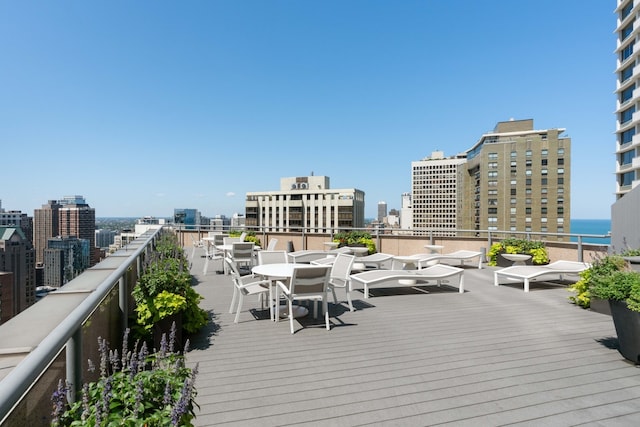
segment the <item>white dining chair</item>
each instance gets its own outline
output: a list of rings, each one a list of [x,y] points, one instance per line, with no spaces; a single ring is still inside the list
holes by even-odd
[[[276,300],[279,300],[282,295],[287,301],[288,315],[291,334],[295,333],[293,324],[294,314],[293,302],[303,300],[314,301],[314,317],[317,317],[317,303],[322,301],[322,311],[324,315],[326,329],[330,331],[329,317],[327,299],[327,289],[329,280],[330,270],[329,266],[316,266],[312,267],[297,267],[293,269],[291,278],[288,282],[276,281]],[[280,307],[277,303],[275,316],[276,322],[279,320],[280,313],[279,312]]]
[[[231,257],[238,267],[245,266],[250,269],[253,265],[254,259],[254,242],[233,242],[231,252]]]
[[[244,276],[240,275],[237,265],[230,257],[226,257],[224,260],[231,275],[232,281],[234,285],[234,291],[229,310],[230,315],[235,311],[236,315],[234,319],[234,323],[238,323],[244,300],[244,297],[250,295],[258,295],[259,299],[264,307],[265,295],[270,292],[270,280],[263,280],[250,275]]]
[[[278,240],[279,239],[273,238],[271,239],[270,239],[267,247],[266,250],[271,251],[276,250],[276,247]]]
[[[350,295],[352,284],[351,286],[350,276],[355,257],[356,256],[340,253],[336,257],[332,264],[329,283],[328,284],[328,289],[332,292],[335,304],[338,304],[335,289],[337,288],[341,288],[345,290],[346,295],[350,311],[353,312],[354,310],[352,303],[351,294]]]

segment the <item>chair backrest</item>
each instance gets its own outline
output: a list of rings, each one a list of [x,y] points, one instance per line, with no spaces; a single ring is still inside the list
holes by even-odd
[[[212,237],[214,237],[214,242],[212,243],[216,246],[219,246],[224,244],[224,238],[229,236],[223,234],[216,234]]]
[[[227,237],[223,237],[223,244],[226,245],[230,245],[236,242],[242,242],[242,240],[240,240],[240,237],[231,237],[225,236]]]
[[[279,263],[288,263],[288,257],[286,251],[276,251],[262,250],[257,253],[258,265],[270,264]]]
[[[254,244],[253,242],[234,242],[232,245],[231,257],[235,262],[251,260],[253,258]]]
[[[351,273],[352,266],[355,260],[355,256],[343,253],[339,253],[336,257],[332,265],[330,276],[330,280],[336,285],[340,286],[344,286],[347,282]]]
[[[267,247],[268,252],[269,251],[271,251],[275,250],[278,240],[279,239],[273,238],[272,239],[271,238]]]
[[[326,294],[331,268],[328,266],[316,266],[312,267],[306,267],[294,268],[292,274],[289,284],[290,294],[303,295],[307,294],[320,295]]]
[[[242,232],[240,236],[239,237],[241,242],[243,242],[245,239],[247,235],[247,233],[246,232]]]

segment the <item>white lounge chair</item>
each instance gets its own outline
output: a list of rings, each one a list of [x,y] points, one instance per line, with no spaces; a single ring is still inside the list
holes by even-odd
[[[369,298],[368,288],[382,283],[406,281],[412,285],[420,281],[428,281],[433,280],[437,281],[437,286],[441,285],[442,280],[457,277],[458,281],[459,293],[464,293],[463,269],[443,264],[439,264],[418,270],[388,270],[378,269],[350,275],[353,288],[357,284],[362,284],[364,287],[364,297]]]
[[[589,268],[592,264],[581,262],[559,260],[547,265],[531,266],[511,266],[494,272],[494,285],[499,286],[500,278],[515,280],[522,280],[524,283],[524,292],[529,292],[530,282],[533,281],[543,279],[549,280],[551,276],[556,277],[561,281],[564,275],[576,275]]]
[[[478,269],[482,269],[482,252],[477,251],[463,250],[459,250],[454,252],[441,254],[425,254],[418,262],[418,268],[420,269],[428,265],[430,261],[448,260],[452,260],[459,261],[462,266],[465,262],[474,258],[478,258]]]

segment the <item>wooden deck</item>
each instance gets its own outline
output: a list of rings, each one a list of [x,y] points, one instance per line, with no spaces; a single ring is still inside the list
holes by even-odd
[[[208,329],[192,339],[188,364],[199,364],[197,383],[199,410],[194,424],[201,426],[275,426],[298,425],[349,426],[374,425],[405,426],[449,425],[469,426],[529,425],[534,426],[627,426],[640,424],[640,369],[625,361],[615,348],[617,341],[611,317],[570,305],[566,287],[532,282],[530,293],[523,293],[522,284],[494,287],[492,269],[465,269],[465,294],[459,294],[456,287],[437,287],[373,289],[371,298],[364,300],[361,292],[354,295],[355,312],[349,312],[346,305],[330,305],[332,329],[327,332],[321,319],[303,318],[295,334],[290,335],[287,321],[272,323],[254,298],[247,299],[239,325],[228,312],[232,291],[230,278],[212,272],[202,276],[203,260],[196,255],[193,268],[198,291],[206,298],[200,306],[211,311],[212,321]]]

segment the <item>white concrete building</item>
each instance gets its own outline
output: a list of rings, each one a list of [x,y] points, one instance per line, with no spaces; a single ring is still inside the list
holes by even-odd
[[[347,189],[331,189],[329,183],[329,177],[313,176],[281,178],[280,191],[250,192],[246,193],[246,227],[265,227],[269,230],[299,231],[303,229],[307,232],[329,232],[333,229],[342,228],[359,228],[364,227],[364,192],[355,188]]]

